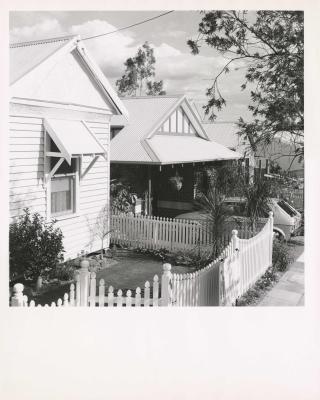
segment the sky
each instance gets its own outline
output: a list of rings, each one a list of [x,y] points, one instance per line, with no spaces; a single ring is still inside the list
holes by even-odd
[[[211,85],[213,78],[217,75],[228,60],[212,48],[208,47],[201,47],[199,55],[192,55],[187,43],[188,39],[196,38],[201,15],[198,11],[176,11],[157,19],[104,37],[84,41],[85,45],[113,86],[124,73],[124,63],[127,58],[134,56],[138,49],[144,42],[148,41],[154,49],[156,60],[156,80],[163,80],[167,94],[185,94],[199,104],[206,104],[206,89]],[[115,30],[161,14],[163,10],[155,11],[56,11],[52,12],[46,11],[20,11],[10,12],[10,42],[16,42],[34,40],[73,34],[79,34],[83,38]],[[249,115],[247,109],[249,98],[249,93],[241,91],[240,87],[243,82],[244,64],[234,64],[234,67],[229,74],[221,76],[219,87],[227,102],[227,106],[218,115],[217,121],[236,121],[241,116],[245,117]]]

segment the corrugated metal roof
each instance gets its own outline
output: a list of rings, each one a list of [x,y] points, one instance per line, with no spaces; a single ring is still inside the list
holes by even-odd
[[[241,158],[243,155],[231,150],[220,144],[212,141],[205,140],[201,138],[192,136],[173,136],[155,135],[148,142],[162,163],[168,163],[199,162],[215,160],[225,160]]]
[[[10,44],[10,84],[15,82],[27,73],[33,69],[75,37],[76,36],[67,36],[63,37],[45,40]]]
[[[174,135],[156,135],[149,139],[145,140],[145,136],[149,134],[154,128],[156,124],[159,124],[169,111],[177,105],[183,96],[145,96],[147,97],[126,98],[122,100],[129,112],[129,122],[111,142],[111,161],[116,162],[149,163],[164,164],[169,163],[190,162],[240,158],[242,156],[217,143],[198,137],[189,137]],[[115,126],[117,121],[111,122]],[[155,157],[150,156],[150,153],[155,155]]]
[[[202,125],[210,139],[227,147],[230,149],[234,149],[240,152],[244,152],[247,147],[248,147],[249,143],[243,139],[239,137],[238,133],[239,129],[235,123],[204,123]]]
[[[144,136],[150,132],[156,123],[162,119],[171,107],[180,100],[182,96],[148,96],[144,97],[121,98],[129,113],[129,122],[111,142],[111,161],[144,162],[151,162],[152,160],[146,151],[141,142]]]

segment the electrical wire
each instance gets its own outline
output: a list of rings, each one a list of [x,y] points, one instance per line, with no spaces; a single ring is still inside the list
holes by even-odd
[[[175,11],[173,10],[166,12],[156,16],[139,22],[122,28],[116,29],[116,30],[93,36],[80,39],[83,41],[92,39],[108,35],[133,27],[140,25],[153,20],[157,19],[161,17],[169,14]]]

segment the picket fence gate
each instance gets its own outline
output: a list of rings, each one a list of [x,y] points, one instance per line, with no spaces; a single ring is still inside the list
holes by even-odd
[[[144,216],[140,215],[132,216],[125,214],[113,214],[111,217],[111,231],[110,238],[112,243],[119,245],[123,245],[137,248],[140,247],[148,249],[166,249],[170,251],[184,251],[193,249],[197,247],[203,250],[208,249],[212,243],[212,236],[209,222],[203,221],[166,218],[152,216]],[[239,235],[243,238],[249,238],[254,234],[246,224],[239,231]],[[231,238],[229,230],[222,238],[222,243],[225,247],[229,243]]]
[[[234,305],[237,299],[247,291],[266,271],[272,264],[273,230],[273,215],[270,211],[269,219],[261,231],[253,237],[246,239],[238,238],[238,230],[233,230],[231,240],[218,258],[205,267],[193,273],[171,273],[171,264],[164,264],[161,282],[156,274],[151,284],[147,281],[144,286],[144,291],[139,286],[134,292],[127,290],[125,294],[120,288],[115,295],[113,286],[107,288],[104,280],[100,279],[97,288],[96,273],[89,271],[89,261],[85,259],[81,261],[81,267],[76,277],[75,283],[70,284],[70,292],[65,294],[63,298],[51,303],[50,307],[66,307],[70,306],[95,307],[124,307],[193,306],[227,306]],[[36,307],[34,300],[28,302],[28,298],[23,293],[23,284],[15,284],[13,290],[13,295],[11,299],[11,305],[17,307]]]

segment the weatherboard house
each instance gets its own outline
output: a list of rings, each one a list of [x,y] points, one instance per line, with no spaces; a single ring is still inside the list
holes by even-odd
[[[182,95],[174,96],[152,96],[123,98],[122,101],[129,113],[129,122],[124,121],[122,116],[114,116],[111,121],[111,178],[128,181],[141,199],[144,204],[144,210],[146,214],[168,217],[174,217],[184,212],[192,209],[197,190],[198,179],[204,168],[240,159],[242,155],[210,139],[202,125],[199,117],[186,97]]]
[[[55,218],[64,235],[65,258],[74,258],[80,250],[94,251],[100,249],[100,242],[92,233],[98,213],[109,203],[110,172],[110,120],[112,116],[129,117],[126,109],[99,68],[89,55],[78,35],[52,39],[14,44],[10,46],[10,98],[9,136],[10,150],[9,156],[10,174],[9,186],[10,194],[10,214],[13,221],[26,206],[33,212],[38,212],[48,220]]]

